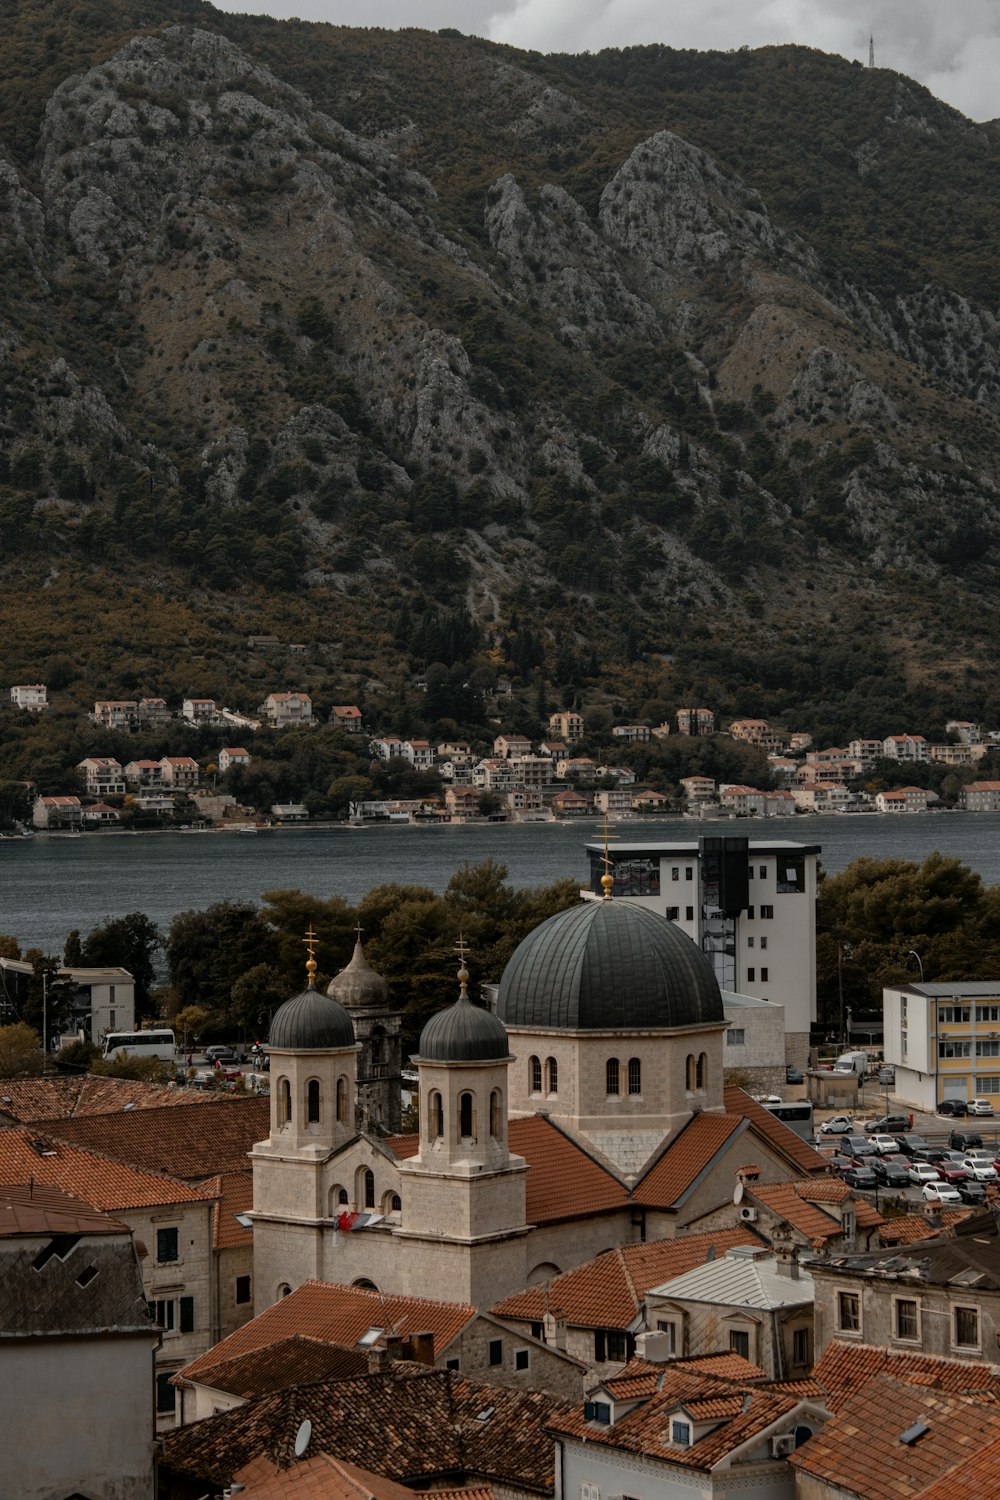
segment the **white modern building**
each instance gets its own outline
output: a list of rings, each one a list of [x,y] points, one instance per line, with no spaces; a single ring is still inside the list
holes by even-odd
[[[10,691],[10,700],[17,708],[36,712],[48,709],[47,692],[46,684],[22,684],[11,686]]]
[[[607,850],[616,898],[638,902],[675,922],[711,959],[721,987],[785,1007],[785,1061],[801,1066],[807,1064],[810,1028],[816,1016],[815,915],[818,845],[730,836],[704,836],[696,842],[614,840]],[[582,895],[599,900],[605,855],[603,843],[586,845],[590,863],[590,887]]]
[[[966,1100],[981,1097],[991,1099],[996,1109],[1000,1110],[1000,979],[993,981],[953,981],[949,983],[912,984],[883,989],[884,1059],[895,1068],[895,1095],[916,1108],[933,1111],[942,1099]]]

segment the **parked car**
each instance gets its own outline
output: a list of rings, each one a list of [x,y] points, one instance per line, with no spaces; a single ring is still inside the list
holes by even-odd
[[[819,1132],[826,1135],[833,1134],[845,1135],[853,1132],[855,1127],[852,1117],[848,1115],[838,1114],[823,1122],[819,1127]]]
[[[937,1185],[940,1181],[936,1168],[929,1162],[913,1161],[908,1170],[909,1179],[911,1184],[922,1187],[932,1183]]]
[[[910,1181],[907,1167],[900,1162],[882,1157],[873,1157],[870,1162],[871,1169],[878,1183],[889,1188],[903,1189],[910,1185]]]
[[[923,1136],[910,1134],[898,1136],[898,1140],[900,1151],[910,1157],[915,1158],[919,1157],[932,1148],[930,1143]]]
[[[895,1069],[893,1065],[882,1065],[878,1068],[877,1077],[879,1083],[885,1085],[894,1085],[895,1081]]]
[[[925,1201],[956,1205],[961,1203],[961,1197],[957,1189],[943,1182],[925,1184],[922,1189],[922,1196]]]
[[[217,1061],[221,1063],[236,1063],[240,1060],[235,1050],[230,1045],[213,1045],[205,1049],[206,1060],[213,1065]]]
[[[956,1187],[968,1179],[969,1174],[963,1163],[956,1162],[949,1159],[943,1159],[936,1164],[939,1175],[942,1180]]]
[[[983,1145],[982,1136],[974,1132],[953,1130],[949,1136],[949,1146],[953,1149],[967,1153],[971,1149],[981,1149]]]
[[[867,1138],[879,1156],[893,1155],[899,1153],[899,1142],[895,1137],[885,1134],[874,1134]]]
[[[804,1081],[804,1075],[801,1069],[790,1064],[786,1068],[786,1084],[802,1084]]]
[[[887,1133],[893,1135],[903,1134],[911,1130],[911,1119],[910,1115],[894,1114],[886,1114],[874,1120],[865,1123],[863,1128],[866,1134],[878,1134]]]
[[[986,1203],[986,1189],[983,1183],[967,1179],[966,1181],[958,1185],[957,1189],[962,1203],[976,1205]]]
[[[937,1104],[937,1114],[954,1117],[964,1117],[968,1112],[968,1107],[966,1101],[951,1099],[944,1099]]]
[[[876,1149],[871,1140],[862,1136],[850,1135],[842,1139],[839,1148],[842,1153],[853,1158],[871,1157],[877,1154]]]
[[[968,1102],[968,1115],[980,1117],[992,1117],[994,1114],[994,1109],[992,1104],[988,1099],[980,1098],[974,1098]]]
[[[195,1072],[194,1077],[189,1080],[189,1086],[204,1089],[213,1089],[217,1087],[220,1081],[217,1076],[215,1071],[211,1069],[202,1069]]]
[[[876,1175],[870,1166],[866,1165],[851,1166],[842,1173],[843,1180],[847,1185],[861,1190],[874,1191],[878,1185]]]
[[[998,1179],[998,1174],[991,1161],[981,1159],[973,1157],[967,1157],[963,1162],[967,1175],[974,1180],[986,1183],[995,1183]]]

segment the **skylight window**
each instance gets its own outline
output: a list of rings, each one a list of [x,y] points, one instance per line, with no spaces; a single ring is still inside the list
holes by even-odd
[[[362,1336],[358,1341],[359,1346],[365,1347],[369,1347],[375,1344],[381,1336],[385,1330],[381,1327],[370,1327]]]

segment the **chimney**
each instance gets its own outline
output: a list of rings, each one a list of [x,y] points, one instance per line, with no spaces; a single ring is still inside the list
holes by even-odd
[[[384,1373],[389,1369],[391,1361],[389,1352],[383,1347],[368,1349],[368,1369],[370,1374]]]
[[[401,1335],[387,1335],[383,1341],[384,1348],[390,1362],[404,1358],[404,1341]]]
[[[432,1332],[422,1331],[409,1335],[409,1358],[416,1362],[433,1367],[435,1362],[434,1349],[434,1336]]]
[[[543,1332],[544,1342],[562,1351],[566,1351],[567,1331],[566,1317],[562,1310],[556,1309],[546,1311],[543,1321]]]

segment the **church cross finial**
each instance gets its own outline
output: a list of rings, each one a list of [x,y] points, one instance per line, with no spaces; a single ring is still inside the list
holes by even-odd
[[[614,878],[610,871],[612,862],[608,846],[610,838],[608,813],[605,811],[603,833],[604,849],[602,859],[604,866],[604,874],[601,878],[601,883],[604,893],[604,900],[611,900],[613,890]]]
[[[318,937],[311,923],[303,940],[309,954],[306,966],[309,987],[313,986],[318,966],[315,957],[315,952],[318,942]]]
[[[460,929],[459,939],[454,946],[460,957],[460,967],[458,971],[458,976],[460,984],[460,998],[468,998],[468,984],[469,974],[466,964],[467,943]]]

